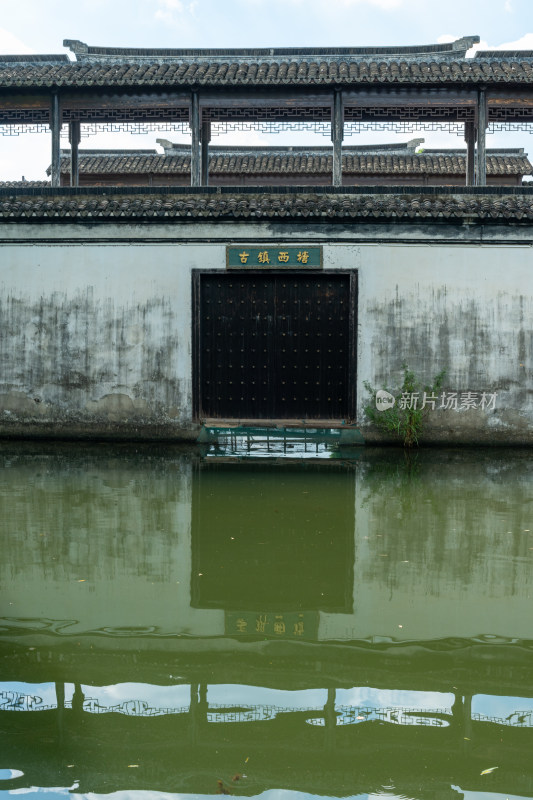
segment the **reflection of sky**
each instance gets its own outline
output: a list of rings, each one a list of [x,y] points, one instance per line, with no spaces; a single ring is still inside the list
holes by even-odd
[[[51,800],[68,797],[74,800],[212,800],[212,795],[200,794],[170,793],[146,790],[127,790],[105,794],[89,793],[83,794],[75,792],[69,787],[42,788],[32,787],[27,789],[5,790],[0,790],[0,800],[4,800],[13,795],[25,795],[25,800],[37,800],[46,794],[46,800]],[[249,800],[256,798],[263,800],[304,800],[315,798],[322,800],[336,800],[336,796],[325,796],[295,791],[278,789],[272,789],[257,795],[249,796]],[[464,800],[533,800],[533,798],[498,793],[465,791],[457,786],[450,787],[464,794]],[[395,794],[391,791],[383,789],[383,792],[345,796],[343,800],[392,800],[405,800],[404,796]]]
[[[114,706],[121,703],[134,700],[147,701],[153,708],[189,708],[190,702],[190,686],[186,684],[174,686],[162,686],[140,683],[120,683],[120,684],[98,687],[82,685],[82,690],[86,698],[92,698],[98,700],[103,706]]]
[[[11,795],[25,795],[27,800],[37,800],[46,793],[46,800],[53,800],[53,798],[63,798],[67,796],[73,800],[212,800],[212,794],[198,794],[170,793],[146,790],[130,790],[114,792],[107,794],[88,793],[82,794],[65,787],[45,788],[31,787],[32,788],[7,791],[0,790],[0,800]],[[290,790],[272,789],[255,796],[249,796],[249,800],[253,800],[254,797],[264,800],[306,800],[306,798],[321,798],[321,800],[335,800],[334,796],[323,796]],[[348,796],[343,800],[370,800],[384,796],[379,794],[362,794],[358,795]],[[388,798],[394,799],[396,795],[385,793]],[[515,800],[510,795],[508,800]]]
[[[327,700],[327,689],[285,690],[235,684],[216,684],[208,686],[208,706],[267,706],[291,709],[323,709]],[[401,708],[424,711],[441,710],[450,713],[454,698],[453,694],[447,693],[392,690],[385,690],[368,687],[354,687],[350,689],[336,689],[336,708],[354,707],[382,709]],[[81,685],[86,700],[92,699],[99,702],[102,707],[114,707],[130,701],[143,701],[151,707],[161,709],[190,709],[190,686],[186,684],[163,686],[141,683],[120,683],[115,685],[101,686]],[[518,714],[533,714],[533,698],[495,696],[478,694],[472,698],[472,714],[490,718],[509,720],[509,724],[519,724]],[[55,683],[38,683],[14,682],[0,682],[0,706],[10,704],[10,693],[36,699],[33,708],[57,707]],[[70,706],[74,691],[74,684],[68,682],[65,686],[65,703]]]
[[[212,800],[212,795],[202,794],[171,793],[145,790],[125,790],[107,794],[87,793],[83,794],[75,791],[78,784],[74,783],[72,787],[58,787],[46,788],[34,787],[9,790],[0,790],[0,800],[5,800],[12,795],[25,795],[25,800],[39,800],[46,794],[46,800],[50,800],[68,797],[74,800]],[[322,800],[336,800],[336,796],[325,796],[289,790],[273,789],[254,796],[249,796],[249,800],[255,798],[263,800],[305,800],[315,798]],[[456,785],[450,788],[464,795],[464,800],[533,800],[524,796],[517,796],[498,793],[465,791]],[[369,794],[364,794],[345,796],[343,800],[394,800],[405,800],[405,796],[395,794],[392,788],[384,787],[382,791]]]
[[[86,700],[92,699],[98,701],[102,706],[111,707],[130,701],[144,701],[154,708],[166,708],[170,709],[189,708],[190,704],[190,686],[186,684],[171,686],[161,686],[142,683],[120,683],[120,684],[98,687],[86,685],[82,685],[82,690]],[[0,692],[6,693],[8,705],[10,703],[9,694],[13,693],[31,697],[39,698],[43,701],[35,704],[34,708],[57,707],[55,683],[34,684],[22,682],[1,682],[0,687]],[[68,682],[65,686],[65,704],[70,705],[74,692],[74,684]],[[3,699],[0,695],[0,709]]]
[[[208,690],[208,702],[210,706],[217,705],[235,705],[250,706],[257,705],[287,708],[317,709],[323,708],[327,700],[327,690],[323,689],[295,690],[281,690],[255,686],[222,684],[218,685],[209,685]]]
[[[454,701],[454,695],[450,693],[392,690],[382,690],[369,687],[355,687],[351,689],[336,689],[336,707],[344,706],[367,707],[380,709],[394,707],[421,710],[444,710],[451,713],[451,707]]]
[[[13,681],[11,682],[0,682],[0,693],[9,695],[11,693],[39,698],[43,701],[37,707],[57,707],[56,691],[54,683],[41,683],[37,684]],[[66,698],[70,699],[73,691],[73,685],[69,694],[68,692],[69,684],[66,684],[65,690],[66,692]],[[0,697],[0,709],[3,702],[6,702],[5,697]],[[9,704],[9,699],[7,699],[7,704]]]
[[[480,694],[474,696],[472,700],[472,714],[479,714],[485,717],[506,719],[516,712],[533,712],[533,698],[512,697],[485,695]],[[508,720],[514,724],[517,723],[516,719]]]
[[[528,796],[517,796],[509,794],[487,792],[467,791],[458,786],[452,786],[451,788],[463,794],[464,794],[464,800],[528,800]]]

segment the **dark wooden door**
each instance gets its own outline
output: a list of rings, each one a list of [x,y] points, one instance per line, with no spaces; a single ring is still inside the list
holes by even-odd
[[[292,275],[287,274],[243,275],[227,273],[220,275],[201,275],[199,298],[199,415],[216,418],[281,419],[343,419],[351,416],[351,387],[355,381],[355,375],[350,375],[350,341],[352,325],[350,309],[350,274]]]

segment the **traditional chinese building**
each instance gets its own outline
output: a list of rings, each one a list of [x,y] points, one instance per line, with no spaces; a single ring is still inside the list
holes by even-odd
[[[533,242],[532,190],[518,183],[531,169],[522,152],[487,151],[486,134],[533,123],[533,52],[467,52],[478,37],[466,37],[449,44],[420,47],[195,51],[98,48],[67,40],[76,60],[63,55],[5,56],[0,61],[0,124],[5,134],[28,130],[51,134],[51,186],[6,186],[0,189],[0,244],[2,248],[0,431],[3,435],[195,439],[238,424],[337,430],[353,442],[380,438],[365,416],[366,381],[376,388],[398,389],[406,362],[425,384],[445,368],[445,383],[438,398],[421,395],[403,400],[428,407],[426,441],[526,443],[533,442],[531,246]],[[105,130],[151,130],[190,132],[190,154],[167,142],[161,160],[175,159],[188,186],[86,186],[80,135]],[[309,129],[330,135],[330,151],[277,149],[288,178],[278,185],[276,159],[210,146],[212,134],[252,126],[263,132]],[[463,135],[467,149],[461,155],[372,151],[372,174],[361,168],[365,153],[347,145],[347,137],[377,128],[414,133],[437,128]],[[66,155],[61,153],[61,134],[69,135],[69,187],[60,185]],[[449,185],[416,185],[415,173],[429,182],[451,181]],[[395,157],[404,158],[405,171],[394,172]],[[487,185],[492,180],[514,180],[517,185]]]
[[[342,185],[466,185],[466,150],[422,149],[423,139],[415,139],[405,144],[372,145],[360,147],[344,146],[342,157]],[[332,156],[330,147],[289,147],[211,146],[209,161],[209,185],[222,186],[330,185],[332,180]],[[191,165],[190,146],[159,139],[163,153],[153,150],[79,150],[79,186],[189,186],[191,179]],[[533,168],[523,148],[501,150],[487,149],[487,185],[518,186],[533,173]],[[71,178],[71,158],[69,150],[61,150],[61,186],[69,186]]]

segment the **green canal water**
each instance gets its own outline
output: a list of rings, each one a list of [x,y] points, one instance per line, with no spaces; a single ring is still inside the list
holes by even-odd
[[[533,465],[530,452],[494,450],[427,450],[408,460],[400,450],[355,449],[343,451],[333,442],[320,447],[300,441],[265,447],[234,440],[200,449],[151,447],[3,444],[0,451],[0,797],[23,794],[43,800],[64,796],[142,800],[208,797],[221,794],[277,800],[354,797],[491,800],[533,796]]]

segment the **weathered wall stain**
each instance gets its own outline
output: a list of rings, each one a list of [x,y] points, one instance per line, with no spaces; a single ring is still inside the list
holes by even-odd
[[[107,299],[103,302],[95,298],[93,290],[89,287],[73,296],[57,292],[33,302],[12,294],[0,294],[0,368],[1,372],[0,411],[24,417],[93,416],[116,422],[134,417],[142,417],[148,420],[175,419],[188,413],[185,402],[188,387],[180,386],[177,376],[178,323],[175,318],[168,298],[154,298],[141,305],[123,305]]]
[[[444,286],[429,295],[419,289],[392,296],[374,297],[369,301],[366,314],[372,325],[370,348],[374,372],[372,379],[376,386],[393,387],[401,382],[402,364],[406,362],[428,384],[441,369],[446,369],[445,388],[451,391],[498,392],[507,410],[531,414],[533,410],[533,389],[530,379],[530,371],[533,360],[533,331],[525,327],[525,318],[533,314],[533,303],[531,297],[498,292],[490,305],[474,296],[460,296],[450,287]]]

